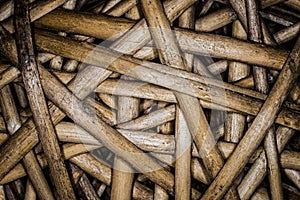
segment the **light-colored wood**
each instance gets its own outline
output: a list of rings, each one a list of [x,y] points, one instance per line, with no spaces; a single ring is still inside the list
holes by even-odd
[[[221,58],[240,61],[248,63],[270,67],[277,69],[281,69],[287,57],[288,52],[272,48],[240,41],[232,38],[222,37],[215,35],[209,35],[201,33],[196,33],[186,30],[176,29],[175,31],[179,45],[183,51],[198,54],[207,54],[213,57]],[[115,35],[120,35],[124,33],[133,26],[133,22],[124,21],[124,19],[118,19],[100,16],[94,17],[96,16],[91,17],[90,15],[57,10],[50,13],[43,18],[40,19],[39,23],[45,27],[50,28],[52,25],[54,29],[77,32],[81,34],[87,35],[103,39],[106,39]],[[134,34],[136,38],[132,37],[136,42],[143,41],[146,37],[151,38],[147,31],[146,31],[147,34],[138,34],[136,31]],[[85,22],[85,26],[78,26],[78,18],[83,18]],[[97,32],[97,29],[92,27],[95,27],[100,25],[104,28]],[[137,30],[148,30],[146,29],[145,24],[139,27],[145,27]],[[130,45],[130,51],[134,50]],[[58,25],[56,21],[61,21]],[[103,24],[99,24],[102,20]],[[117,24],[119,26],[114,28]],[[99,23],[95,25],[96,22]]]
[[[134,170],[123,160],[117,156],[115,156],[113,169],[112,182],[112,186],[111,199],[116,199],[114,200],[122,199],[127,200],[125,199],[131,200],[134,177]],[[119,96],[118,98],[118,102],[117,121],[119,123],[126,122],[139,116],[139,99],[134,98],[130,97],[123,97]]]
[[[290,169],[284,169],[284,172],[291,181],[296,185],[299,190],[300,187],[300,175],[299,171],[294,170]]]
[[[237,19],[237,17],[235,13],[231,8],[227,7],[225,8],[223,8],[202,17],[196,20],[195,26],[195,30],[197,31],[206,32],[210,32],[222,27],[232,22]]]
[[[229,0],[230,4],[235,12],[239,20],[243,26],[246,31],[248,32],[248,27],[249,19],[247,19],[247,12],[246,7],[245,3],[246,5],[246,0]]]
[[[275,132],[274,127],[271,127],[267,132],[264,143],[264,147],[267,160],[268,174],[270,187],[271,195],[272,199],[276,199],[278,200],[283,199],[283,192],[281,184],[282,184],[281,179],[281,174],[279,162],[278,153],[275,137]]]
[[[253,195],[251,198],[251,200],[269,200],[269,197],[268,192],[266,188],[262,188],[262,187],[258,189],[257,190]]]
[[[6,200],[5,192],[4,187],[3,185],[0,185],[0,199],[2,200]]]
[[[124,0],[119,2],[110,9],[104,12],[107,14],[111,16],[118,17],[122,16],[125,13],[135,6],[138,2],[137,0]]]
[[[30,152],[26,154],[22,162],[30,179],[30,181],[37,192],[37,196],[41,199],[49,199],[53,200],[55,199],[48,184],[35,155],[33,151],[30,151]]]
[[[32,185],[29,180],[28,180],[26,184],[26,188],[24,200],[36,200],[37,198],[35,191]]]
[[[254,192],[255,190],[260,184],[263,180],[267,173],[267,171],[266,156],[264,152],[262,152],[258,159],[255,162],[252,166],[247,174],[246,174],[238,188],[239,196],[240,194],[241,199],[249,199]],[[277,130],[276,133],[276,139],[278,152],[281,153],[289,140],[293,135],[294,134],[294,130],[283,127],[280,126]]]
[[[21,123],[18,111],[17,110],[13,96],[12,97],[12,92],[9,85],[8,85],[4,87],[0,90],[0,92],[1,110],[5,121],[8,133],[12,135],[14,133],[21,127]]]
[[[224,194],[229,187],[233,179],[241,172],[243,168],[246,164],[250,156],[253,152],[258,146],[264,137],[267,130],[271,126],[275,119],[278,111],[292,86],[295,82],[297,78],[299,72],[300,44],[300,38],[298,38],[293,50],[289,56],[278,78],[269,95],[252,124],[241,141],[238,145],[233,153],[222,169],[219,173],[217,178],[211,184],[203,196],[203,200],[208,199],[221,199]]]
[[[29,104],[33,113],[34,121],[48,162],[51,173],[50,175],[53,179],[59,198],[64,199],[76,199],[69,177],[68,173],[62,158],[61,157],[61,153],[56,136],[55,130],[51,120],[47,104],[42,89],[37,66],[35,59],[34,48],[31,35],[28,1],[15,1],[16,27],[16,40],[19,46],[18,50],[19,62],[19,67],[22,72],[23,81],[28,98]]]
[[[86,198],[88,199],[95,200],[100,200],[100,198],[94,189],[88,178],[84,173],[80,178],[79,183],[78,183],[81,189],[84,193]]]
[[[221,60],[219,61],[214,63],[208,66],[207,67],[210,72],[215,75],[219,75],[224,72],[227,71],[228,67],[228,61],[226,60]]]
[[[300,170],[300,154],[299,152],[291,151],[283,151],[280,156],[280,163],[283,168],[293,169],[296,170]]]
[[[28,106],[28,102],[26,94],[24,87],[23,87],[16,83],[13,84],[18,100],[19,104],[22,108],[26,108]]]
[[[194,96],[207,101],[211,101],[210,97],[202,94],[208,89],[199,90],[199,87],[207,87],[207,85],[203,85],[194,87],[195,83],[185,79],[178,78],[165,73],[162,76],[161,71],[162,72],[172,73],[177,72],[176,69],[169,70],[169,68],[164,66],[143,61],[143,66],[141,65],[141,61],[124,56],[118,56],[111,52],[97,46],[97,51],[92,51],[94,60],[88,60],[88,63],[107,67],[107,62],[115,64],[109,66],[109,69],[124,74],[124,73],[128,74],[129,71],[136,72],[129,75],[141,80],[159,85],[180,92]],[[45,50],[55,52],[57,52],[73,59],[85,60],[81,57],[78,58],[77,53],[73,54],[75,49],[81,52],[81,56],[88,54],[95,47],[87,45],[82,46],[76,42],[57,37],[49,33],[44,33],[38,32],[41,34],[36,34],[36,43]],[[252,101],[250,104],[251,99],[241,95],[231,93],[225,91],[226,96],[233,101],[226,101],[226,106],[239,110],[248,114],[255,115],[257,114],[262,104],[258,101]],[[278,120],[275,122],[297,129],[297,123],[291,122],[296,120],[297,116],[290,111],[283,109],[278,115]],[[224,97],[220,98],[214,98],[214,102],[224,106]],[[170,79],[178,81],[178,85],[173,83],[162,81],[165,80],[170,80]],[[154,72],[156,77],[161,77],[161,79],[153,81]],[[148,66],[155,69],[159,68],[161,72],[151,70]],[[69,48],[73,48],[73,52],[65,51]],[[188,74],[188,72],[185,73],[181,72],[180,75],[184,78],[183,74]],[[103,55],[107,55],[105,62],[103,59]],[[136,64],[140,64],[138,68],[136,68]],[[112,58],[115,62],[109,61]],[[246,102],[242,104],[240,103],[246,100]],[[215,92],[218,89],[214,88]],[[238,98],[238,101],[233,100]],[[119,59],[115,59],[117,56]],[[204,82],[207,84],[207,80]],[[290,116],[292,113],[293,117]]]
[[[299,22],[293,25],[283,29],[279,31],[274,34],[274,38],[278,44],[282,44],[291,40],[295,38],[296,38],[300,31],[300,24]]]
[[[42,1],[38,2],[34,8],[30,10],[30,20],[33,21],[37,20],[38,19],[43,16],[52,11],[66,2],[68,0],[48,0],[46,1]],[[3,23],[2,24],[5,28],[7,30],[11,33],[15,32],[14,27],[13,18],[11,17]]]

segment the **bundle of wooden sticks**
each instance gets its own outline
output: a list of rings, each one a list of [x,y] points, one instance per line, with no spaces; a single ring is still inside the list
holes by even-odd
[[[222,199],[235,200],[300,199],[300,36],[300,0],[87,0],[0,0],[0,186],[0,200],[68,199],[110,199],[114,200],[145,199],[163,200],[168,199],[186,200],[191,199],[213,200]]]

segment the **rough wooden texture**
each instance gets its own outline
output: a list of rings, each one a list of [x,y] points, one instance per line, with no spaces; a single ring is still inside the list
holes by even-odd
[[[19,67],[22,72],[22,76],[29,102],[40,139],[49,164],[52,178],[60,199],[76,199],[69,177],[68,173],[62,158],[54,127],[51,120],[47,104],[42,89],[37,66],[35,59],[34,47],[32,42],[29,14],[28,1],[17,1],[15,3],[16,36],[16,41],[18,45],[18,49]]]
[[[230,158],[220,172],[217,177],[209,187],[202,198],[203,199],[221,199],[225,192],[229,189],[230,183],[238,174],[242,169],[245,165],[251,154],[257,147],[260,143],[265,135],[266,131],[272,124],[276,117],[278,111],[292,86],[296,80],[299,74],[300,42],[300,38],[298,38],[293,50],[290,54],[276,82],[269,95],[252,124]]]

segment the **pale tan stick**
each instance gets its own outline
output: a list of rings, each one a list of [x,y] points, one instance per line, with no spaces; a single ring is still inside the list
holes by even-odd
[[[12,15],[13,15],[14,5],[14,4],[13,0],[9,0],[1,3],[3,4],[0,7],[0,21],[2,21],[6,19]]]
[[[68,0],[48,0],[46,1],[39,1],[36,6],[32,9],[30,11],[30,20],[33,21],[34,21],[45,15],[55,9],[60,6]],[[16,30],[14,30],[13,18],[11,17],[4,23],[1,24],[5,27],[6,31],[7,30],[11,33],[12,33]]]
[[[80,179],[78,183],[80,187],[84,193],[87,199],[96,200],[100,200],[100,198],[94,189],[88,178],[85,174],[83,174]]]
[[[18,114],[17,108],[14,101],[11,90],[9,85],[8,85],[4,87],[0,90],[0,92],[1,110],[5,120],[7,128],[9,134],[12,134],[16,132],[21,126],[21,122],[19,116],[19,112]]]
[[[245,31],[248,32],[248,27],[249,19],[247,19],[247,15],[246,6],[245,4],[247,0],[229,0],[230,4],[234,10],[238,18],[243,26]]]
[[[272,199],[279,199],[277,200],[283,199],[283,193],[281,183],[281,175],[279,163],[278,153],[276,144],[275,133],[274,127],[269,129],[264,142],[264,147],[266,154],[268,169],[269,182],[270,186],[271,194]]]
[[[246,116],[235,113],[227,113],[225,123],[225,133],[224,137],[225,141],[233,142],[238,143],[239,141],[242,137],[244,131],[245,125],[245,117]],[[238,81],[246,77],[250,74],[250,68],[247,64],[238,62],[230,62],[229,66],[228,77],[228,82],[233,82]],[[247,38],[247,34],[244,29],[240,21],[236,20],[233,24],[232,36],[239,39],[244,40],[248,39]]]
[[[30,179],[30,180],[34,187],[37,192],[38,197],[42,199],[50,199],[54,200],[55,199],[52,194],[51,190],[44,176],[40,166],[33,151],[28,152],[23,159],[23,163],[26,169],[26,171]]]
[[[100,100],[107,106],[111,109],[112,109],[116,110],[117,108],[117,101],[116,96],[115,96],[108,94],[98,93],[97,95]]]
[[[274,22],[281,25],[288,27],[294,25],[294,22],[288,19],[283,18],[282,16],[278,16],[274,13],[270,12],[265,12],[261,11],[259,12],[261,16],[261,17]]]
[[[12,67],[8,67],[7,69],[0,73],[0,88],[1,88],[6,85],[13,81],[20,76],[21,73],[20,72],[17,68]]]
[[[91,107],[85,104],[71,94],[72,93],[68,90],[46,70],[42,66],[41,65],[39,69],[42,76],[42,83],[47,96],[52,101],[61,107],[64,111],[70,117],[81,125],[85,129],[89,131],[92,135],[98,139],[105,145],[114,152],[129,162],[138,170],[144,172],[145,166],[149,171],[145,173],[151,180],[165,188],[168,192],[172,193],[174,184],[174,178],[172,174],[160,168],[160,167],[155,161],[145,154],[133,144],[123,137],[116,131],[101,120],[95,116],[91,116],[87,111],[91,109]],[[69,103],[72,101],[74,106],[73,109],[69,107]],[[137,153],[133,156],[133,153],[128,153],[126,150]],[[56,80],[53,82],[49,82],[49,79]],[[82,109],[84,105],[85,110]],[[61,95],[57,94],[61,93]]]
[[[70,161],[83,170],[104,183],[107,185],[110,185],[111,181],[111,169],[106,165],[102,163],[97,159],[95,159],[92,155],[88,154],[82,154],[75,157],[70,158]]]
[[[61,71],[63,63],[63,58],[60,56],[55,56],[50,62],[50,63],[49,67],[55,70]],[[75,1],[73,0],[68,0],[65,4],[64,2],[63,8],[67,10],[74,10],[75,8],[76,0]],[[59,32],[58,34],[65,37],[68,35],[64,32]]]
[[[175,92],[175,96],[178,98],[178,102],[187,122],[189,130],[194,137],[195,142],[199,150],[203,152],[202,156],[206,166],[210,171],[212,176],[214,176],[218,173],[219,167],[223,162],[221,157],[218,153],[217,149],[213,147],[212,143],[214,143],[211,136],[212,135],[208,128],[208,124],[206,120],[205,116],[201,108],[198,100],[187,95]],[[184,63],[182,59],[173,34],[166,16],[165,16],[161,5],[156,1],[154,2],[142,1],[142,6],[144,9],[144,13],[148,23],[151,28],[150,31],[152,35],[153,39],[157,46],[160,57],[161,62],[174,67],[175,68],[180,68],[185,69]],[[190,103],[196,106],[197,110],[192,110],[188,108]],[[205,126],[205,129],[199,129],[199,127],[202,127]],[[203,147],[204,140],[207,145]],[[150,12],[150,10],[154,10],[157,12]],[[184,192],[189,196],[190,193]],[[189,191],[191,189],[185,188]],[[161,16],[158,18],[155,16]],[[162,28],[164,30],[158,30]],[[206,151],[209,149],[209,152]]]
[[[28,105],[28,101],[26,95],[25,89],[21,86],[18,84],[14,83],[13,85],[16,93],[17,95],[18,101],[21,107],[26,108]]]
[[[284,169],[284,171],[288,178],[296,185],[299,190],[300,188],[300,172],[295,170],[289,169]]]
[[[138,5],[136,6],[135,6],[128,11],[125,15],[125,17],[129,19],[136,20],[136,21],[141,19],[142,16]]]
[[[226,60],[221,60],[219,61],[214,63],[208,66],[207,67],[208,70],[214,75],[219,75],[224,72],[227,71],[228,67],[228,61]]]
[[[124,161],[116,155],[114,161],[114,168],[112,178],[112,186],[111,199],[115,199],[116,200],[121,199],[121,198],[125,200],[127,199],[131,199],[132,193],[133,182],[134,174],[132,168]],[[119,123],[126,122],[139,116],[139,99],[134,98],[130,97],[125,97],[119,96],[118,99],[118,103],[117,122]]]
[[[59,198],[64,199],[75,199],[75,195],[69,178],[67,170],[62,159],[60,150],[56,136],[55,130],[51,120],[47,104],[43,92],[35,59],[31,34],[31,30],[30,26],[28,2],[16,1],[15,5],[16,23],[16,40],[19,46],[18,50],[19,62],[19,66],[22,71],[23,80],[31,109],[33,113],[33,117],[36,125],[45,154],[46,154],[54,184],[58,193]]]
[[[163,188],[158,185],[155,185],[154,190],[154,195],[153,199],[156,200],[167,200],[169,199],[169,195],[168,194]]]
[[[6,200],[5,192],[4,189],[3,185],[0,185],[0,200]]]
[[[5,156],[5,159],[2,158],[3,164],[1,165],[3,168],[0,172],[1,172],[0,177],[3,177],[25,154],[37,144],[38,140],[37,135],[34,124],[32,119],[29,119],[10,139],[6,144],[0,147],[2,148],[0,156]],[[73,86],[75,81],[69,85],[71,89],[80,97],[82,98],[88,95],[90,91],[92,91],[103,79],[107,78],[108,74],[104,70],[90,66],[77,75],[76,84],[78,90],[73,90]],[[54,124],[62,120],[66,116],[58,108],[53,105],[49,104],[52,115],[52,119]],[[14,148],[16,143],[18,144],[18,153],[16,153]],[[84,86],[84,90],[80,88]],[[22,143],[19,142],[22,141]]]
[[[210,32],[222,27],[232,22],[237,19],[237,17],[235,13],[231,8],[227,7],[218,10],[207,15],[199,18],[200,19],[196,20],[195,26],[195,30],[197,31],[206,32]]]
[[[122,0],[108,0],[104,6],[101,11],[103,13],[107,12],[108,10],[112,8],[120,2]]]
[[[75,73],[70,73],[55,71],[53,71],[53,72],[57,78],[65,84],[68,84],[71,80],[75,78],[77,74]]]
[[[299,37],[294,48],[286,62],[278,78],[269,95],[252,124],[239,144],[220,172],[217,177],[209,187],[201,199],[221,199],[222,197],[229,188],[230,184],[233,180],[241,171],[246,164],[250,156],[258,146],[264,137],[267,130],[271,126],[275,119],[278,111],[289,91],[297,78],[299,74],[300,45],[300,39]]]
[[[300,31],[300,22],[297,23],[293,25],[283,29],[279,31],[274,34],[274,38],[278,44],[282,44],[291,40],[295,38],[296,38]]]
[[[295,102],[299,99],[300,95],[300,83],[298,82],[297,82],[292,90],[289,95],[289,98],[294,102]]]
[[[67,72],[74,72],[76,69],[78,65],[78,62],[74,60],[68,60],[64,66],[63,65],[63,69]]]
[[[249,36],[249,40],[254,42],[261,43],[262,41],[261,25],[259,17],[258,8],[258,4],[257,6],[256,0],[250,0],[245,2],[246,4],[248,23],[249,29],[248,33]],[[253,66],[253,74],[256,90],[262,93],[267,94],[269,89],[268,85],[266,69],[261,67],[255,66]]]
[[[9,135],[4,133],[0,133],[0,147],[9,137]]]
[[[191,173],[193,178],[207,185],[211,182],[211,178],[209,177],[207,172],[204,166],[199,160],[199,158],[192,158],[191,163]]]
[[[266,188],[262,188],[262,187],[258,189],[257,190],[253,195],[251,198],[251,200],[269,200],[269,197],[268,192]]]
[[[110,9],[104,12],[107,14],[111,16],[118,17],[122,16],[125,13],[135,6],[138,2],[137,0],[125,0],[118,2],[118,4],[114,5],[115,6]]]
[[[239,196],[240,194],[241,199],[249,199],[254,192],[255,190],[263,180],[267,172],[266,160],[266,156],[264,152],[262,152],[258,159],[255,162],[249,171],[246,175],[241,183],[238,188]],[[277,148],[279,153],[283,152],[284,147],[292,136],[293,136],[294,132],[294,130],[283,127],[279,127],[277,130],[276,134]]]
[[[162,65],[143,62],[133,58],[124,56],[119,56],[103,48],[97,47],[96,51],[94,46],[84,45],[84,47],[76,42],[55,36],[49,33],[45,33],[39,32],[36,36],[36,42],[39,47],[45,50],[60,54],[73,59],[84,60],[86,62],[107,68],[108,62],[109,64],[108,69],[124,74],[130,71],[135,72],[129,75],[138,79],[159,85],[173,90],[191,95],[207,101],[211,101],[211,98],[202,94],[208,89],[204,89],[199,90],[199,87],[208,87],[205,85],[194,87],[194,83],[188,80],[179,78],[163,73],[153,70],[147,67],[162,69],[160,71],[168,72],[176,71],[176,69],[169,70],[168,67],[160,67]],[[244,97],[244,96],[231,93],[225,91],[226,96],[232,100],[224,102],[223,95],[221,99],[214,98],[214,102],[222,105],[226,104],[226,106],[238,110],[254,115],[258,113],[259,109],[262,104],[256,101],[250,103],[251,99]],[[276,122],[297,129],[297,123],[291,122],[296,120],[297,115],[291,116],[289,115],[293,113],[287,110],[283,110],[279,115]],[[85,59],[88,55],[94,59],[90,60],[87,60],[77,56],[76,52],[82,52],[81,54]],[[163,81],[172,79],[178,81],[179,86],[173,83]],[[161,79],[153,81],[154,72],[156,77]],[[65,50],[68,48],[73,48],[72,52]],[[103,59],[103,55],[107,55],[105,61]],[[245,104],[239,104],[246,100]],[[238,101],[233,100],[238,98]],[[142,62],[144,66],[140,65]],[[119,59],[115,59],[117,56]],[[137,68],[137,64],[140,66]],[[290,118],[287,120],[283,119]]]
[[[283,168],[287,168],[296,170],[300,170],[300,154],[299,152],[287,151],[283,151],[280,156],[280,163]]]
[[[230,38],[213,35],[195,33],[190,31],[178,29],[176,32],[179,44],[182,50],[192,53],[199,54],[207,54],[213,57],[218,57],[227,59],[240,61],[253,64],[272,67],[280,70],[286,59],[288,54],[286,51],[276,50],[272,48],[240,41]],[[106,39],[117,34],[119,35],[125,32],[133,26],[133,23],[120,20],[112,19],[107,17],[97,16],[98,27],[101,21],[98,20],[102,19],[103,23],[101,25],[104,29],[100,32],[94,28],[95,20],[87,15],[57,10],[50,13],[38,21],[45,26],[50,27],[50,22],[54,29],[65,30],[72,30],[81,34],[92,36],[99,38]],[[83,26],[77,26],[79,17],[84,17],[86,22]],[[149,37],[147,33],[147,35],[136,34],[142,38],[137,41],[144,40],[146,36]],[[119,26],[114,28],[104,27],[104,23],[110,26]],[[59,24],[55,23],[57,19],[60,23]],[[110,31],[110,30],[116,31],[114,33]],[[132,50],[131,46],[129,50]]]
[[[234,181],[231,186],[229,190],[227,192],[224,197],[224,200],[240,200],[240,199],[237,189],[238,184],[240,183],[242,179],[244,174],[242,172]]]
[[[235,83],[234,84],[234,85],[239,86],[243,88],[245,88],[249,89],[254,90],[254,80],[253,76],[249,75],[251,76],[248,76],[248,77],[241,80]]]
[[[121,129],[138,130],[145,130],[159,125],[175,119],[175,106],[173,105],[169,106],[152,112],[147,115],[142,116],[133,120],[117,125],[117,128]]]
[[[262,34],[263,38],[262,36],[263,42],[264,44],[272,46],[277,46],[277,44],[275,40],[271,34],[268,27],[267,26],[263,19],[260,19],[262,31]]]
[[[91,98],[87,98],[86,100],[85,98],[85,102],[91,106],[94,110],[96,115],[100,117],[102,119],[107,123],[112,126],[117,124],[116,121],[116,114],[114,110],[110,109],[105,106],[101,104],[97,101],[96,100]]]
[[[189,131],[188,130],[187,122],[186,122],[182,112],[177,106],[176,113],[176,125],[175,132],[176,148],[176,152],[175,175],[175,198],[178,199],[188,199],[190,198],[191,180],[191,149],[192,139]]]
[[[191,148],[192,140],[190,130],[189,132],[188,126],[183,114],[182,110],[177,105],[176,110],[175,133],[175,140],[176,148],[175,155],[176,159],[175,166],[175,199],[189,199],[191,192]],[[195,19],[195,8],[193,5],[182,14],[179,19],[179,26],[184,28],[195,29],[194,17]],[[183,62],[184,66],[181,67],[187,71],[192,71],[193,67],[193,55],[189,54],[183,54]]]
[[[250,73],[250,68],[247,64],[243,63],[235,62],[230,62],[229,67],[228,78],[228,82],[235,82],[247,77]],[[247,40],[247,34],[239,21],[234,21],[236,22],[233,22],[232,32],[232,36],[235,38],[242,40]]]
[[[40,167],[36,159],[33,151],[31,151],[23,158],[23,163],[27,170],[27,172],[33,184],[37,191],[40,198],[45,199],[45,198],[54,199],[52,195],[51,191],[48,185]],[[2,112],[6,118],[5,122],[6,120],[8,130],[11,135],[17,131],[20,127],[21,123],[18,112],[11,93],[9,86],[4,86],[6,87],[2,88],[0,93],[1,97],[1,102]]]

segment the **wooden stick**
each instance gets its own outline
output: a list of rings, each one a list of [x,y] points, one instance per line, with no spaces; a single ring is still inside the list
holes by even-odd
[[[36,6],[32,9],[30,11],[30,20],[33,21],[34,21],[45,15],[55,9],[60,6],[68,0],[54,0],[56,1],[51,0],[47,0],[47,1],[38,2]],[[15,32],[14,27],[13,19],[12,17],[8,19],[10,20],[6,20],[5,23],[2,24],[5,28],[7,30],[11,33]]]
[[[296,38],[300,31],[300,24],[299,22],[293,25],[283,29],[279,31],[274,34],[274,38],[278,44],[282,44],[291,40],[295,38]]]
[[[242,137],[245,125],[245,116],[235,113],[227,113],[226,117],[225,126],[225,138],[224,136],[225,141],[233,142],[238,143],[241,138]],[[238,81],[246,77],[250,74],[250,67],[246,64],[238,62],[230,62],[229,66],[228,77],[228,82],[233,82]],[[247,35],[241,23],[238,20],[233,23],[232,33],[233,37],[240,39],[246,40],[247,39]]]
[[[28,101],[26,95],[25,89],[21,86],[18,84],[14,83],[13,85],[16,93],[17,95],[18,101],[20,106],[24,108],[26,108],[28,105]]]
[[[218,10],[207,15],[199,18],[200,19],[196,20],[195,26],[195,30],[197,31],[206,32],[210,32],[222,27],[232,22],[237,19],[237,17],[235,13],[231,8],[227,7]]]
[[[299,171],[294,170],[290,169],[284,169],[284,171],[288,178],[296,185],[299,190],[300,187],[300,175]]]
[[[4,87],[3,87],[0,92],[1,110],[5,120],[8,133],[12,135],[14,133],[21,127],[21,123],[17,109],[17,108],[14,101],[11,90],[9,85],[8,85]]]
[[[99,200],[100,200],[100,198],[94,189],[88,178],[85,174],[83,174],[80,179],[79,181],[79,185],[81,189],[84,193],[86,198],[90,199]]]
[[[21,73],[20,72],[17,68],[13,67],[8,67],[7,69],[0,73],[0,88],[1,88],[13,81],[20,76]]]
[[[296,170],[300,170],[299,159],[300,161],[300,154],[298,152],[288,151],[284,151],[281,153],[280,160],[281,165],[283,168],[287,168]]]
[[[284,17],[276,15],[278,13],[266,12],[261,11],[259,12],[261,16],[262,17],[266,19],[274,22],[281,25],[288,27],[294,25],[294,22],[288,19],[285,19]]]
[[[286,51],[280,50],[240,41],[230,38],[213,35],[195,33],[190,31],[178,29],[179,31],[175,30],[179,44],[183,51],[198,54],[205,54],[214,57],[229,59],[269,67],[280,70],[288,55]],[[112,33],[109,28],[103,28],[103,31],[96,33],[96,29],[92,28],[95,22],[92,18],[85,14],[79,14],[63,11],[59,11],[57,10],[49,14],[40,20],[47,18],[51,24],[51,26],[62,26],[60,27],[55,27],[60,30],[72,30],[81,34],[92,36],[99,38],[106,39],[114,35],[123,33],[132,27],[133,24],[128,22],[122,23],[121,20],[115,23],[116,19],[112,20],[106,17],[103,22],[109,23],[110,27],[117,23],[119,28],[114,28],[118,33]],[[78,26],[78,18],[84,17],[86,22],[84,26]],[[143,35],[142,39],[144,40],[149,35]],[[126,24],[128,28],[121,28]],[[60,20],[59,24],[54,22]],[[103,17],[97,17],[103,20]],[[48,26],[46,23],[42,26]],[[104,33],[108,36],[103,36]],[[210,50],[214,48],[214,51]],[[137,34],[137,36],[141,34]]]
[[[37,198],[37,196],[33,187],[30,181],[28,180],[27,179],[26,188],[24,200],[36,200]]]
[[[238,190],[239,194],[242,199],[244,198],[246,199],[251,197],[255,190],[260,184],[263,180],[267,172],[266,160],[266,156],[264,152],[262,152],[258,159],[255,162],[251,168],[242,181],[238,188]],[[294,132],[294,130],[283,127],[279,127],[277,130],[276,134],[277,148],[279,153],[283,152],[284,147],[292,136],[293,136]]]
[[[133,120],[117,125],[117,128],[121,129],[136,130],[144,130],[152,128],[159,125],[175,119],[175,106],[173,105],[166,107],[150,113],[147,115],[142,116]]]
[[[105,66],[106,70],[108,60],[113,58],[114,62],[109,62],[115,64],[108,67],[108,68],[123,74],[133,70],[137,74],[129,74],[138,79],[159,85],[173,90],[191,95],[207,101],[211,101],[211,98],[206,98],[209,96],[202,95],[204,91],[207,91],[208,89],[199,90],[199,87],[196,88],[192,85],[192,91],[189,85],[194,84],[190,80],[182,79],[164,73],[163,76],[160,72],[147,68],[150,67],[155,69],[160,68],[164,72],[168,71],[173,72],[177,69],[168,70],[167,67],[156,64],[146,63],[146,68],[140,65],[141,61],[124,56],[120,56],[98,47],[96,52],[93,46],[84,45],[84,47],[73,41],[60,38],[48,33],[36,34],[36,42],[39,47],[45,50],[54,52],[58,54],[61,54],[67,57],[84,61],[87,56],[92,50],[94,60],[87,60],[91,64]],[[248,102],[252,100],[241,95],[234,94],[225,91],[227,97],[233,100],[226,102],[226,106],[255,116],[258,113],[261,103],[257,101]],[[292,118],[289,114],[293,113],[284,109],[279,115],[276,122],[297,129],[297,123],[293,122],[297,116],[295,114]],[[176,85],[163,81],[164,80],[178,80],[180,87]],[[223,96],[222,99],[214,98],[214,102],[223,105],[225,104]],[[163,78],[158,81],[158,78],[154,83],[152,75],[154,72],[156,77]],[[77,52],[81,52],[80,57],[78,57],[77,53],[73,54],[75,48]],[[103,55],[107,55],[110,57],[106,57],[104,64],[103,61]],[[72,52],[66,50],[69,48],[73,49]],[[137,63],[139,63],[139,67],[136,68]],[[241,105],[240,103],[244,101],[247,101]],[[115,60],[116,56],[120,59]],[[208,86],[202,85],[201,88]],[[239,99],[236,101],[233,99]],[[290,118],[287,121],[286,118]]]
[[[214,75],[219,75],[224,72],[227,71],[228,67],[228,61],[226,60],[221,60],[219,61],[214,63],[208,66],[207,67],[210,72]]]
[[[33,113],[33,117],[39,134],[42,145],[48,161],[51,173],[59,198],[64,199],[75,199],[75,195],[69,178],[67,170],[62,159],[60,150],[56,136],[55,130],[51,120],[49,112],[40,82],[39,75],[35,59],[31,34],[28,5],[28,1],[17,1],[15,2],[16,26],[16,35],[18,46],[19,66],[22,71],[23,80],[31,109]]]
[[[105,12],[107,14],[115,17],[119,17],[121,16],[135,6],[138,2],[137,0],[124,0],[126,1],[121,1],[119,2],[110,9]]]
[[[260,2],[260,6],[263,10],[264,9],[273,5],[278,4],[287,0],[263,0]]]
[[[116,156],[114,160],[114,168],[112,178],[112,186],[111,199],[115,199],[116,200],[121,198],[124,199],[131,199],[132,193],[133,182],[134,174],[132,169],[127,163],[117,156]],[[117,119],[118,123],[126,122],[127,121],[135,118],[138,117],[139,113],[139,99],[134,98],[130,97],[120,97],[122,96],[118,97],[118,115]]]
[[[42,83],[47,96],[54,102],[61,107],[64,111],[70,117],[81,125],[85,129],[89,131],[92,135],[98,139],[109,148],[120,156],[128,161],[135,167],[139,170],[143,172],[145,168],[144,164],[147,163],[147,168],[151,171],[146,172],[147,176],[155,182],[163,187],[172,193],[173,189],[174,180],[172,175],[164,170],[160,169],[160,166],[149,157],[142,153],[143,152],[130,142],[124,138],[116,131],[106,124],[101,120],[95,116],[90,116],[87,110],[82,110],[84,104],[85,108],[91,109],[90,106],[86,105],[78,99],[72,95],[70,91],[65,88],[61,83],[56,80],[53,82],[49,82],[49,78],[52,79],[56,79],[50,73],[41,66],[40,71],[42,75]],[[78,109],[72,109],[69,107],[69,103],[72,99],[73,105]],[[125,150],[138,153],[139,154],[134,156]],[[100,136],[99,133],[100,129],[102,130]],[[67,101],[62,101],[62,98],[66,100]],[[61,89],[63,91],[57,91]],[[137,160],[137,156],[140,158]],[[164,176],[164,179],[160,178]],[[59,93],[62,95],[57,95]],[[52,88],[54,87],[58,89]],[[151,169],[155,171],[150,170]]]
[[[48,184],[39,164],[33,151],[30,151],[30,152],[26,154],[23,160],[23,165],[25,166],[26,170],[27,173],[30,179],[30,180],[34,187],[37,192],[38,197],[42,199],[50,199],[54,200],[55,199],[52,194],[51,190]]]
[[[230,4],[235,12],[239,20],[243,26],[246,32],[248,32],[248,27],[249,19],[247,19],[246,6],[245,4],[248,3],[244,0],[229,0]]]
[[[266,188],[260,187],[262,188],[257,189],[257,190],[253,195],[251,198],[251,200],[269,200],[269,197],[268,192]]]
[[[135,6],[128,11],[125,15],[126,18],[131,19],[136,21],[141,19],[142,17],[140,9],[138,5],[136,6]]]
[[[278,160],[278,153],[276,144],[274,127],[269,129],[264,142],[264,146],[266,154],[267,159],[268,171],[269,179],[271,194],[272,199],[283,199],[283,193],[281,185],[281,177],[280,168]]]
[[[272,124],[281,105],[288,93],[290,89],[295,82],[299,73],[300,43],[300,37],[284,66],[280,74],[267,99],[250,127],[230,158],[224,166],[218,175],[218,176],[209,187],[201,199],[221,199],[230,185],[233,180],[239,173],[246,164],[250,156],[260,143],[265,135],[266,131]]]

